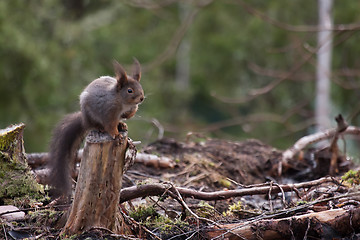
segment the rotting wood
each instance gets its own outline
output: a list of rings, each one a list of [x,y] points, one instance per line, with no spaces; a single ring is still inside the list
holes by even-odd
[[[66,224],[62,231],[62,234],[71,235],[85,231],[95,227],[102,227],[110,230],[116,233],[120,233],[121,228],[121,224],[119,208],[119,202],[126,148],[127,148],[127,131],[121,131],[119,136],[115,139],[112,139],[109,134],[93,131],[87,137],[75,192],[74,198]]]
[[[311,238],[318,239],[331,239],[335,237],[339,237],[348,235],[359,232],[360,226],[360,207],[351,207],[348,209],[333,209],[320,212],[316,212],[290,217],[278,219],[269,219],[263,220],[259,219],[255,221],[250,221],[239,223],[222,225],[220,230],[218,227],[205,230],[208,239],[231,239],[229,240],[245,239],[249,240],[256,239],[307,239]]]

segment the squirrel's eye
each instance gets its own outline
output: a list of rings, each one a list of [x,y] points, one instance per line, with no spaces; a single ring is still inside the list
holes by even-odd
[[[130,88],[128,88],[127,92],[129,93],[133,93],[133,90]]]

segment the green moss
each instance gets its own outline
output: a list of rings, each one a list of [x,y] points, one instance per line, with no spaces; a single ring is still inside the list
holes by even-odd
[[[233,212],[234,211],[239,211],[243,209],[243,207],[241,201],[239,201],[229,206],[229,211]]]
[[[226,188],[230,188],[232,184],[229,180],[222,178],[218,180],[219,184],[224,187]]]
[[[227,217],[235,217],[241,219],[243,219],[260,215],[261,214],[259,210],[253,209],[246,210],[246,206],[243,206],[240,200],[237,202],[229,206],[228,210],[225,212],[223,212],[223,215]]]
[[[167,239],[172,237],[173,236],[184,233],[185,232],[189,232],[190,228],[191,228],[189,224],[186,222],[179,219],[177,219],[173,220],[165,216],[160,215],[144,223],[146,227],[159,234],[161,239]]]
[[[151,221],[150,221],[145,224],[149,227],[153,228],[157,228],[161,231],[168,231],[172,229],[173,225],[173,221],[171,219],[161,215],[159,215]]]
[[[29,221],[32,222],[34,227],[38,227],[41,229],[42,226],[54,226],[62,216],[63,214],[63,212],[53,210],[49,209],[43,209],[45,210],[41,210],[29,211],[28,213]]]
[[[0,130],[0,150],[3,155],[7,155],[9,156],[11,161],[16,162],[23,160],[18,158],[23,155],[23,141],[22,136],[25,126],[24,124],[19,124],[17,125],[12,125],[5,129]]]
[[[297,202],[296,205],[298,206],[308,204],[308,201],[301,200]]]
[[[190,228],[189,224],[179,219],[174,220],[165,216],[158,214],[153,206],[145,206],[141,205],[134,210],[136,211],[131,212],[130,215],[135,220],[139,222],[154,232],[158,233],[161,239],[166,239],[172,236],[186,232],[188,232]]]
[[[43,192],[43,187],[35,182],[34,176],[30,173],[26,167],[19,164],[15,164],[6,160],[2,157],[0,157],[1,161],[0,166],[0,197],[5,203],[5,199],[12,201],[16,198],[22,197],[33,198],[37,199],[43,197],[43,195],[39,193]]]
[[[215,211],[214,207],[209,204],[208,203],[204,201],[200,201],[200,203],[198,205],[199,208],[196,210],[196,214],[201,217],[205,218],[209,218],[214,216],[214,211]]]
[[[223,214],[225,216],[232,216],[236,215],[243,210],[243,207],[241,201],[239,201],[231,205],[229,205],[228,209],[225,213],[224,211]]]
[[[167,217],[160,215],[157,217],[152,221],[147,223],[147,227],[154,229],[154,228],[158,229],[164,234],[169,234],[173,232],[174,230],[174,228],[185,228],[189,226],[189,224],[179,219],[177,219],[173,220]]]
[[[350,170],[344,174],[341,178],[344,182],[346,184],[351,185],[349,186],[359,185],[360,183],[360,170],[356,171],[352,170]]]
[[[135,221],[143,223],[148,220],[152,218],[152,219],[158,216],[158,214],[155,209],[151,206],[143,206],[141,205],[134,210],[136,211],[131,212],[130,215]]]
[[[24,124],[7,127],[9,128],[0,131],[0,201],[6,204],[14,204],[14,202],[29,202],[29,199],[39,199],[43,197],[43,186],[37,183],[34,176],[31,172],[25,160],[25,156],[23,148],[22,133],[25,126]]]

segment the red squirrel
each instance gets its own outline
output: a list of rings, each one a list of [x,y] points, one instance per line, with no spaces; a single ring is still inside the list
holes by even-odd
[[[133,70],[131,76],[127,75],[123,67],[115,60],[113,64],[116,77],[115,78],[107,76],[101,77],[91,82],[83,91],[80,96],[80,105],[81,111],[66,115],[59,124],[55,127],[50,145],[49,155],[51,172],[49,180],[50,184],[54,189],[54,196],[69,196],[71,192],[71,181],[69,168],[86,133],[91,129],[96,129],[109,134],[115,139],[119,134],[118,125],[120,120],[131,118],[136,113],[138,106],[144,99],[144,92],[140,83],[141,73],[140,63],[134,58]]]

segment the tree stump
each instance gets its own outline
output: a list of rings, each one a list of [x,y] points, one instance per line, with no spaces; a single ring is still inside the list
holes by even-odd
[[[42,186],[37,183],[34,176],[27,165],[23,141],[23,132],[26,124],[18,124],[16,125],[12,125],[4,129],[0,129],[0,201],[4,204],[14,204],[14,200],[21,202],[30,199],[39,199],[43,197],[41,193],[43,190]]]
[[[108,229],[116,233],[120,233],[121,223],[120,216],[119,203],[126,149],[128,144],[127,132],[127,128],[125,124],[121,124],[120,135],[113,140],[109,134],[93,131],[87,136],[82,159],[73,202],[71,206],[66,224],[62,231],[62,234],[69,235],[77,234],[95,227],[99,227]]]

